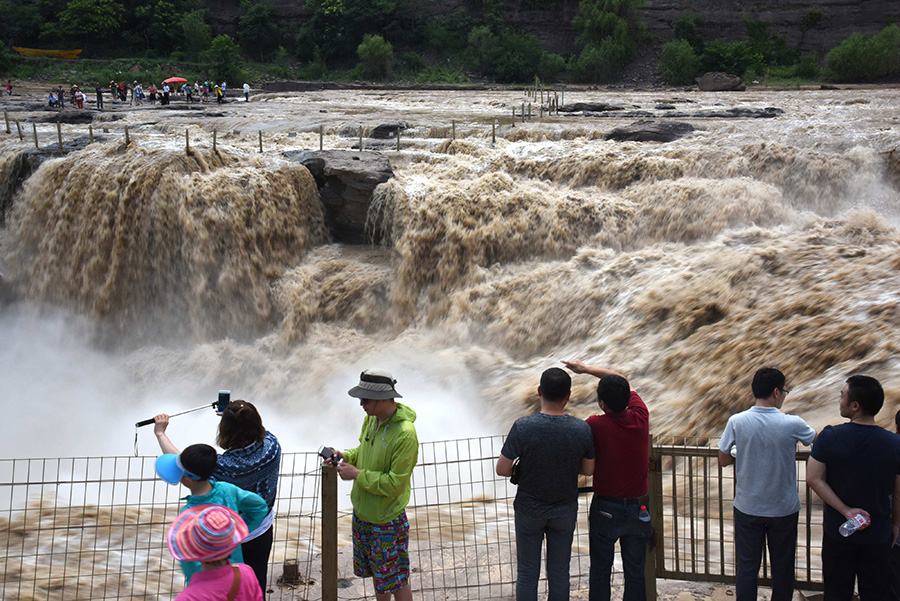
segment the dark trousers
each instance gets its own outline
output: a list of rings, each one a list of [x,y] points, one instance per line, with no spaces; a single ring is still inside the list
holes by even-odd
[[[891,570],[890,585],[891,597],[892,601],[900,601],[900,545],[895,545],[891,547],[890,558]]]
[[[258,537],[241,545],[241,549],[245,563],[252,568],[258,580],[263,594],[263,599],[266,596],[268,563],[273,542],[273,527],[270,526],[268,530]]]
[[[548,601],[568,601],[570,589],[569,576],[571,549],[577,517],[577,509],[568,516],[557,518],[533,518],[515,510],[515,522],[517,565],[516,601],[537,601],[537,593],[543,542],[546,538],[546,570],[548,582]]]
[[[878,544],[856,544],[848,540],[841,540],[824,534],[823,538],[822,555],[824,586],[824,601],[850,601],[854,590],[854,581],[857,582],[860,601],[883,601],[889,598],[890,566],[890,542]]]
[[[748,515],[734,507],[734,531],[737,562],[736,587],[736,601],[757,601],[757,579],[761,564],[763,549],[766,542],[768,546],[772,581],[772,601],[790,601],[793,596],[797,531],[799,512],[780,517],[768,517]]]
[[[590,551],[589,596],[590,601],[609,601],[611,594],[611,577],[614,558],[615,544],[618,539],[621,552],[625,583],[623,601],[646,601],[646,588],[644,574],[647,545],[653,532],[652,525],[648,522],[642,522],[638,517],[640,509],[636,504],[626,504],[604,500],[595,495],[591,503],[589,515],[589,547]]]

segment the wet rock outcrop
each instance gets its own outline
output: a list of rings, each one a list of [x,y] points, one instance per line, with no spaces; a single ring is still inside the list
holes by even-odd
[[[740,77],[722,72],[709,72],[698,78],[697,82],[698,88],[702,91],[742,91],[746,90],[746,86]]]
[[[689,134],[695,129],[691,124],[683,122],[642,120],[628,125],[615,128],[605,135],[605,139],[618,141],[663,142],[670,142]]]
[[[355,244],[369,243],[366,232],[369,208],[375,187],[394,176],[389,160],[378,152],[365,151],[327,150],[323,151],[292,151],[283,153],[286,158],[301,163],[309,170],[316,182],[325,214],[326,225],[335,241]],[[378,223],[372,229],[377,241]]]

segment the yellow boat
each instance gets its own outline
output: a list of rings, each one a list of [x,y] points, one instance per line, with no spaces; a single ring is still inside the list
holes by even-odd
[[[18,47],[12,47],[21,56],[41,57],[67,59],[76,59],[83,49],[71,50],[53,50],[37,49]]]

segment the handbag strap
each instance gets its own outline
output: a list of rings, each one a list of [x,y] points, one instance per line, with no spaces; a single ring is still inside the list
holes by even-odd
[[[238,592],[239,587],[241,579],[240,572],[238,565],[232,564],[233,572],[233,576],[234,576],[232,585],[227,597],[227,601],[234,601]]]

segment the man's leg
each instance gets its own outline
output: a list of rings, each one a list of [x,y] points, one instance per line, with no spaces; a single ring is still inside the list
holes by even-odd
[[[623,601],[646,601],[645,569],[647,545],[652,534],[652,525],[648,522],[642,522],[639,518],[639,505],[630,505],[625,508],[624,528],[619,539],[625,582]]]
[[[611,594],[611,584],[610,580],[614,556],[615,543],[618,538],[618,527],[617,522],[624,516],[624,512],[619,513],[617,509],[600,500],[595,495],[591,503],[589,515],[589,537],[590,559],[589,586],[589,601],[609,601]]]
[[[772,583],[772,601],[790,601],[793,597],[797,532],[799,512],[787,516],[767,518],[768,525],[766,533],[771,569]]]
[[[542,546],[547,520],[526,516],[515,510],[516,553],[517,557],[517,568],[516,597],[517,601],[537,601],[537,591],[540,572],[540,563]]]
[[[890,587],[892,596],[890,597],[892,601],[900,601],[900,545],[893,545],[890,552],[891,574],[891,582]]]
[[[857,545],[859,556],[857,567],[857,579],[860,601],[871,601],[886,600],[890,598],[890,542],[881,544],[863,545]]]
[[[854,545],[836,539],[827,535],[823,535],[822,554],[824,589],[824,601],[850,601],[853,594],[856,577],[856,566],[857,560],[853,552]]]
[[[577,508],[569,516],[549,519],[546,530],[546,543],[547,547],[546,568],[548,583],[548,601],[568,601],[570,589],[570,569],[571,549],[577,517]]]
[[[736,601],[757,601],[757,584],[765,538],[765,519],[740,512],[735,506],[733,513],[734,517],[734,527],[735,549],[737,563],[736,578]]]

